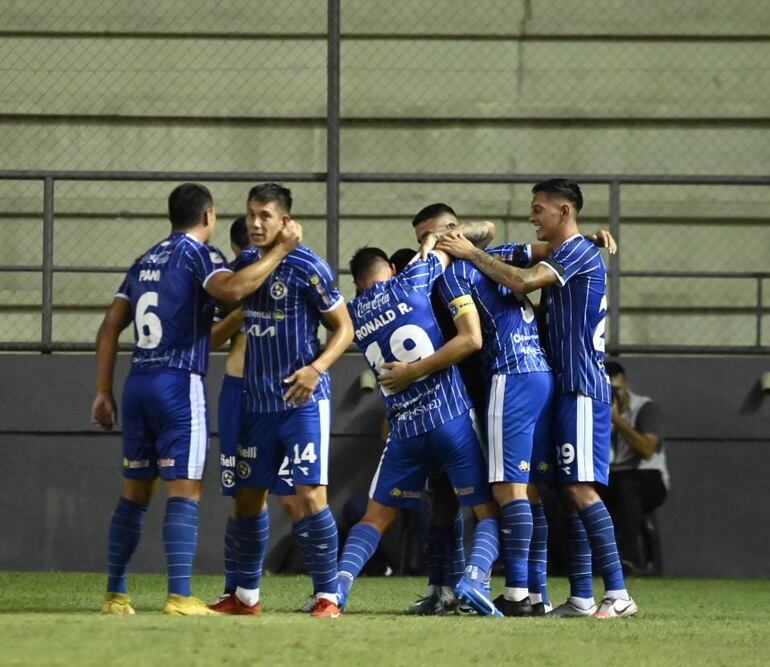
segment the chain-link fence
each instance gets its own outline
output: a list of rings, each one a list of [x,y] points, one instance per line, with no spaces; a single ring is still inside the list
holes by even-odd
[[[340,268],[344,293],[353,292],[343,267],[354,250],[365,243],[391,249],[415,244],[409,219],[424,205],[438,200],[451,204],[461,217],[494,219],[500,240],[533,240],[528,218],[530,179],[519,175],[587,174],[583,223],[586,231],[611,224],[621,237],[621,253],[612,263],[610,340],[613,350],[727,348],[750,352],[770,347],[770,261],[769,187],[770,13],[753,0],[704,0],[576,3],[569,0],[434,0],[428,3],[405,0],[289,0],[273,3],[161,0],[151,4],[122,1],[68,0],[60,2],[0,2],[0,90],[0,234],[0,346],[10,349],[59,349],[90,346],[104,308],[132,258],[165,233],[165,198],[175,181],[197,177],[213,189],[220,218],[227,222],[243,211],[245,193],[254,180],[281,179],[295,191],[295,215],[305,226],[307,242]],[[213,241],[226,248],[226,223]],[[47,178],[50,210],[43,204]],[[689,186],[674,175],[694,176]]]

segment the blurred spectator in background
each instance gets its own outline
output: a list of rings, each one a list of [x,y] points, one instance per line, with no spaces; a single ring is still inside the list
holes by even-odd
[[[658,405],[649,397],[639,395],[631,391],[624,368],[617,362],[606,362],[605,367],[609,376],[613,395],[612,418],[612,449],[609,480],[605,501],[614,522],[617,542],[624,570],[634,574],[644,568],[646,558],[641,547],[644,517],[652,512],[664,502],[669,485],[669,476],[663,447],[664,431],[663,414]]]

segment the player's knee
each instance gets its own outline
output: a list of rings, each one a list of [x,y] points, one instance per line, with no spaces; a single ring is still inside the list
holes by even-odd
[[[263,489],[242,488],[238,490],[234,498],[234,515],[238,518],[244,518],[256,516],[266,509],[267,499],[267,491]]]
[[[279,504],[285,513],[293,523],[299,520],[303,517],[302,505],[296,495],[290,496],[276,496]]]
[[[591,483],[578,483],[576,484],[569,484],[564,487],[563,492],[568,500],[575,509],[579,510],[583,510],[601,499]]]
[[[516,500],[520,500],[527,499],[527,485],[517,483],[501,482],[492,485],[492,493],[498,505],[502,506]]]
[[[296,485],[296,495],[298,499],[300,510],[305,517],[316,513],[324,509],[327,505],[326,487],[319,485]]]
[[[498,515],[498,507],[496,503],[492,502],[485,503],[482,503],[473,507],[473,511],[477,519],[481,520],[489,518],[496,518]]]
[[[526,491],[528,500],[532,504],[536,504],[541,502],[541,498],[539,490],[536,484],[531,482],[527,485],[527,489]]]
[[[136,480],[124,478],[122,486],[122,497],[126,499],[146,506],[150,503],[156,484],[156,480]]]
[[[169,497],[173,497],[186,498],[198,502],[200,501],[202,492],[202,481],[190,479],[175,479],[167,482],[167,492]]]
[[[366,514],[360,522],[374,527],[382,535],[393,523],[397,516],[397,512],[396,508],[385,506],[370,500],[367,506]]]

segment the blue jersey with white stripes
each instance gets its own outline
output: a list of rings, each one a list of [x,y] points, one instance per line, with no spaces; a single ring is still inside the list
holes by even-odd
[[[563,243],[544,264],[554,272],[558,279],[558,284],[547,287],[543,294],[547,310],[547,342],[549,358],[556,374],[557,388],[558,393],[578,392],[606,403],[612,403],[609,381],[604,366],[605,341],[604,337],[607,311],[606,270],[600,251],[595,245],[581,236],[575,235]]]
[[[514,374],[551,371],[540,342],[533,306],[526,296],[519,296],[506,287],[498,284],[481,272],[470,262],[459,260],[450,265],[436,285],[441,298],[447,306],[458,297],[471,296],[477,307],[484,337],[484,344],[482,350],[487,375],[498,374]]]
[[[430,300],[431,288],[443,271],[443,266],[437,254],[431,253],[426,261],[416,261],[390,280],[378,283],[363,292],[348,304],[355,331],[354,339],[373,371],[379,375],[383,363],[398,361],[409,363],[430,355],[445,343],[433,311]],[[381,392],[388,410],[391,434],[394,438],[405,439],[430,431],[440,425],[470,410],[470,401],[457,369],[453,366],[419,379],[402,392],[391,393],[381,387]]]
[[[248,335],[245,365],[246,404],[248,411],[261,413],[285,411],[296,407],[285,402],[282,397],[290,387],[283,381],[297,370],[312,363],[320,353],[318,331],[321,315],[340,306],[344,301],[335,283],[335,278],[328,264],[309,248],[302,245],[289,254],[258,290],[248,297],[244,304],[244,320],[243,331]],[[243,251],[233,263],[235,271],[260,259],[260,249],[252,247]],[[330,398],[330,381],[328,373],[323,373],[310,400],[315,401]]]
[[[207,372],[211,327],[214,310],[213,300],[203,288],[214,272],[230,271],[220,250],[183,233],[172,233],[169,237],[151,248],[132,265],[115,296],[130,301],[134,321],[135,347],[132,362],[134,368],[175,368],[203,374]]]

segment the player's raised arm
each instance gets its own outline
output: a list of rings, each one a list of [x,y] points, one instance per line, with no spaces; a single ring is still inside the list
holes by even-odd
[[[436,248],[438,242],[446,235],[452,233],[460,233],[477,248],[483,248],[487,246],[495,236],[495,225],[490,221],[473,221],[475,222],[458,223],[444,230],[433,232],[424,236],[421,240],[420,254],[420,258],[425,259],[429,253]]]
[[[92,423],[99,428],[110,431],[117,422],[117,409],[113,395],[114,369],[120,333],[130,324],[132,318],[131,303],[124,298],[116,297],[107,311],[98,331],[96,343],[97,375],[97,392],[92,405],[91,415]]]
[[[211,275],[204,285],[204,289],[216,299],[229,304],[237,303],[258,289],[270,275],[280,264],[285,257],[299,246],[302,240],[302,228],[295,220],[288,220],[276,238],[275,244],[257,261],[233,274],[228,272],[218,272]]]
[[[533,267],[524,269],[508,265],[495,257],[475,247],[461,234],[450,233],[443,237],[436,247],[455,257],[465,259],[472,262],[486,275],[499,284],[506,286],[514,292],[520,294],[526,294],[559,281],[554,272],[542,264],[538,264]]]
[[[600,228],[595,233],[583,235],[584,238],[598,247],[606,249],[611,254],[615,254],[618,248],[617,243],[610,231],[604,228]],[[550,257],[553,251],[549,243],[537,243],[531,245],[531,262],[533,265]]]
[[[353,340],[353,326],[349,313],[344,303],[341,299],[339,305],[331,310],[324,312],[322,316],[324,323],[332,333],[323,352],[311,363],[299,369],[283,381],[290,386],[283,399],[298,406],[310,399],[321,377],[329,368],[345,351]]]

